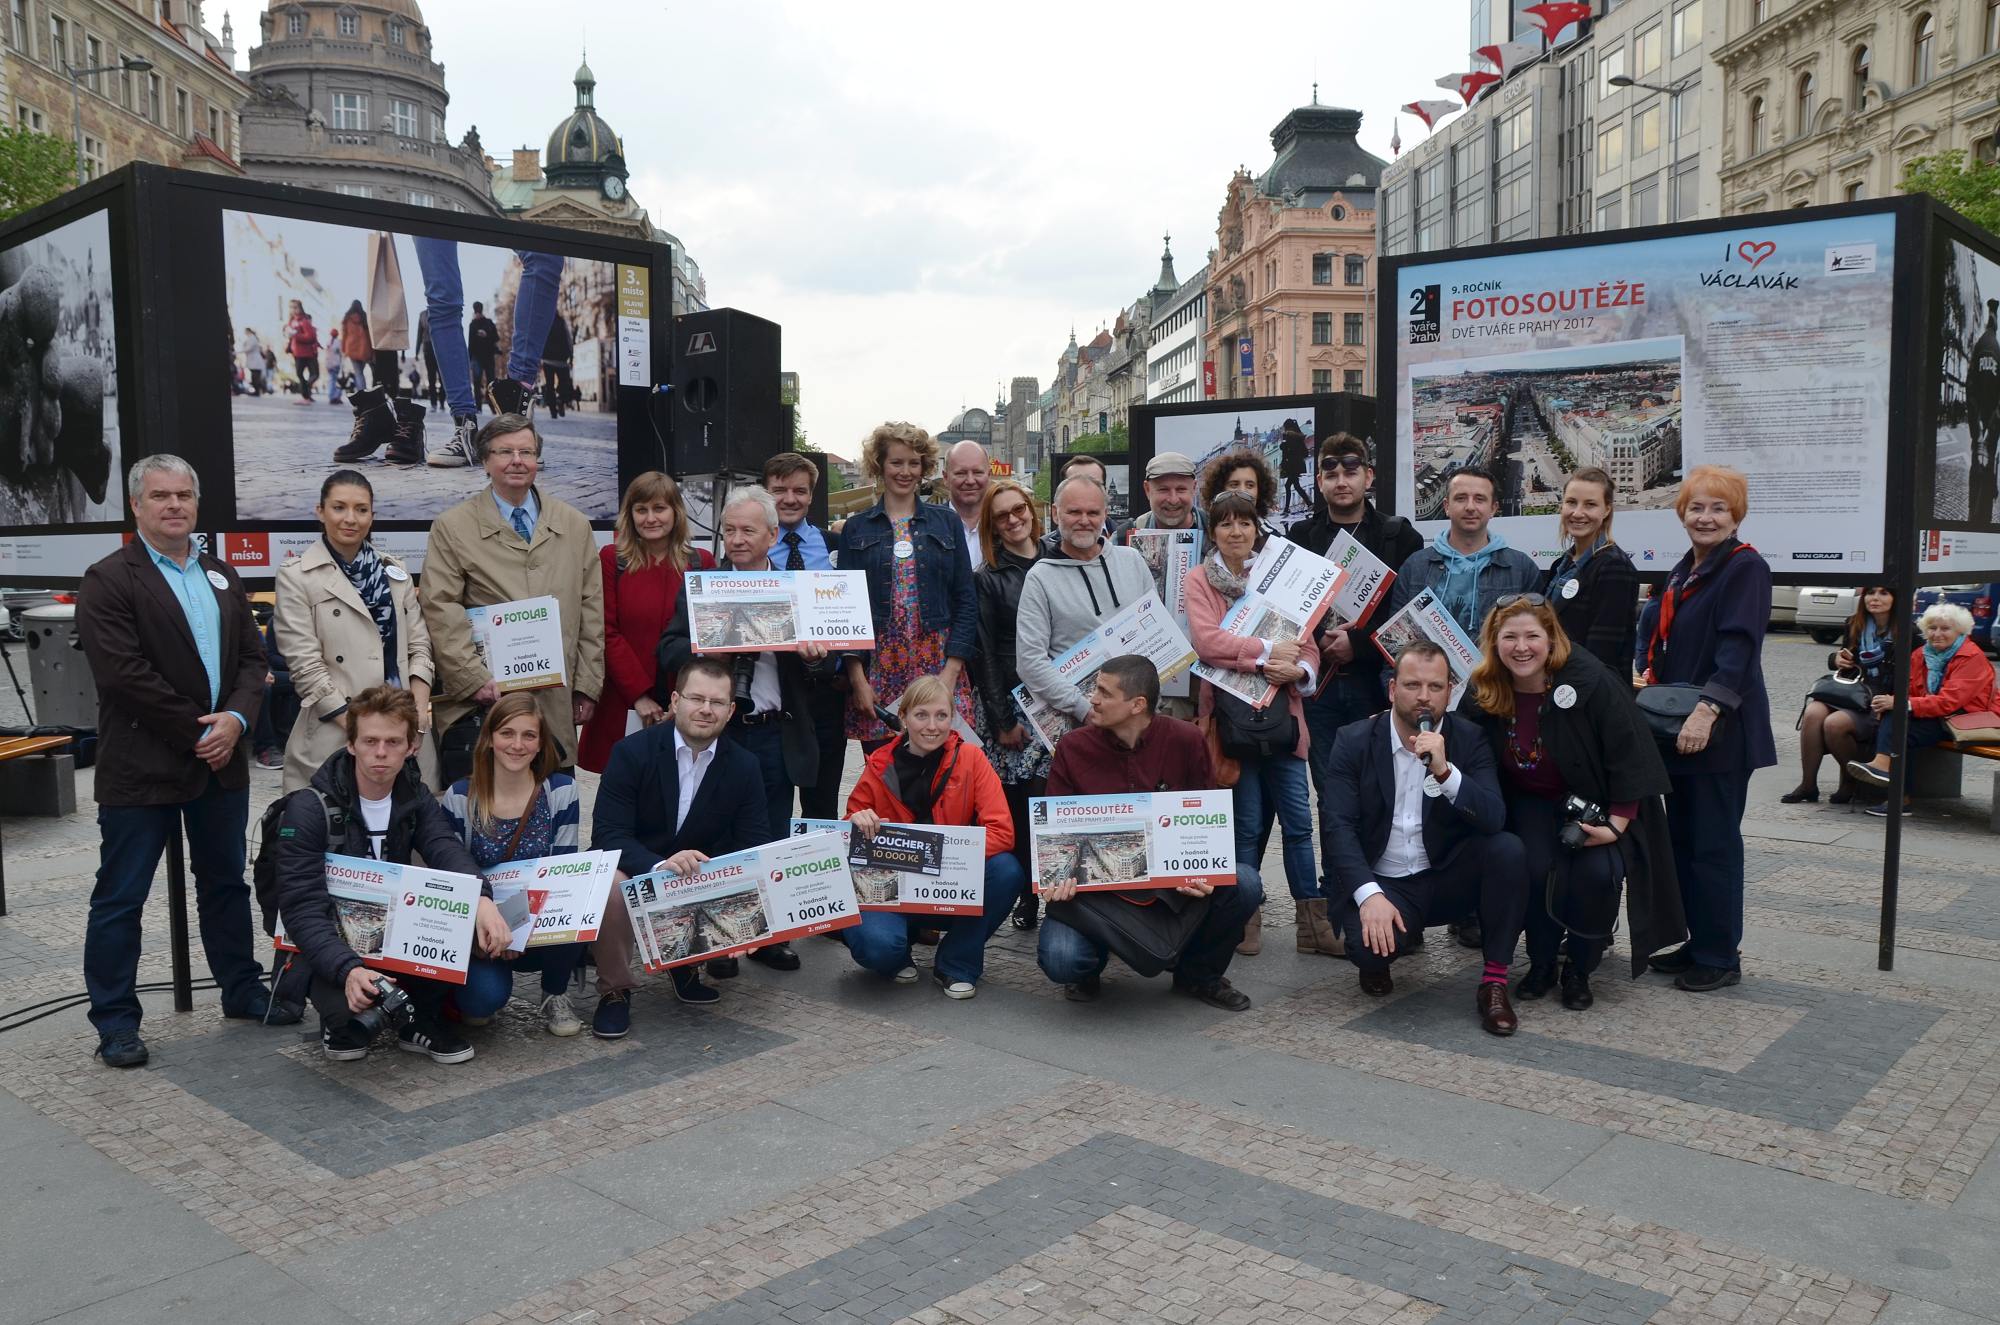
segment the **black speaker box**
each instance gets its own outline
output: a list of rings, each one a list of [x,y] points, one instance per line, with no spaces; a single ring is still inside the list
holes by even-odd
[[[791,437],[784,424],[780,393],[781,334],[779,325],[734,309],[724,308],[676,316],[668,411],[672,424],[672,468],[677,476],[729,471],[756,474],[770,455],[790,447]]]

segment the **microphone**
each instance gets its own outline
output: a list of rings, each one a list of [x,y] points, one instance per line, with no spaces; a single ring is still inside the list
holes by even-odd
[[[1434,729],[1434,724],[1430,710],[1419,710],[1417,727],[1420,733],[1431,733]]]

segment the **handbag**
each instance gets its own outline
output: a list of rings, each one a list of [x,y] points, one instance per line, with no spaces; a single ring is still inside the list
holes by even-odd
[[[1944,720],[1951,741],[1962,744],[1987,744],[2000,743],[2000,713],[1986,712],[1965,712],[1950,715]]]
[[[1808,695],[1808,701],[1816,701],[1835,708],[1861,713],[1869,712],[1871,694],[1859,672],[1845,676],[1836,670],[1815,681]]]
[[[485,709],[475,709],[438,734],[438,756],[440,784],[447,789],[458,781],[469,777],[472,765],[472,753],[483,725]]]
[[[1297,746],[1297,723],[1281,692],[1262,708],[1256,708],[1219,688],[1214,688],[1214,705],[1218,742],[1223,753],[1236,759],[1261,759],[1291,753]]]
[[[1202,733],[1211,761],[1213,773],[1212,785],[1219,789],[1230,789],[1237,785],[1241,776],[1240,763],[1223,752],[1218,735],[1218,722],[1212,714],[1197,717],[1197,726]]]
[[[1172,967],[1208,914],[1210,899],[1167,889],[1154,891],[1152,903],[1141,906],[1109,892],[1082,893],[1069,900],[1047,903],[1047,914],[1105,948],[1141,976],[1152,977]]]
[[[1693,683],[1651,683],[1638,691],[1635,700],[1645,722],[1658,743],[1671,749],[1678,737],[1681,728],[1701,700],[1701,687]]]

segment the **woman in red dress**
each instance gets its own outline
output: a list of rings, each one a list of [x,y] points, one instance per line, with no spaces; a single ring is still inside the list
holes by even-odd
[[[665,710],[650,694],[657,677],[657,645],[679,599],[686,570],[712,568],[715,562],[708,550],[691,550],[685,507],[674,479],[664,473],[652,470],[635,478],[626,490],[616,519],[614,541],[601,550],[606,626],[606,682],[597,709],[582,738],[578,762],[585,770],[603,772],[614,744],[625,735],[634,715],[643,727],[666,720]]]

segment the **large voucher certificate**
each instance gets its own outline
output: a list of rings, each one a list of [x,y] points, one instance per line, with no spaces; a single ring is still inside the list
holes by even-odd
[[[1237,882],[1231,791],[1212,789],[1113,796],[1085,796],[1030,799],[1030,824],[1034,887],[1040,893],[1070,881],[1081,891],[1163,888],[1198,882],[1220,887]]]
[[[1129,546],[1140,552],[1153,576],[1157,592],[1184,634],[1188,632],[1184,587],[1186,575],[1200,562],[1203,550],[1203,533],[1198,529],[1134,529],[1127,532]],[[1161,693],[1166,696],[1187,697],[1191,694],[1192,674],[1189,670],[1161,682]]]
[[[685,587],[693,651],[703,654],[739,652],[796,651],[801,644],[820,644],[835,649],[873,647],[875,633],[864,571],[696,571],[686,574]]]
[[[614,851],[596,851],[507,862],[483,872],[494,901],[513,933],[509,951],[518,954],[532,947],[591,942],[597,938],[620,856]]]
[[[479,877],[328,853],[325,859],[326,883],[343,939],[369,968],[456,984],[464,984],[471,954],[476,906],[482,894]],[[298,951],[286,935],[281,916],[275,940],[279,949]]]
[[[562,686],[567,682],[559,601],[550,595],[465,609],[475,643],[485,661],[490,674],[502,693]]]
[[[1427,587],[1412,597],[1400,610],[1377,626],[1374,636],[1377,647],[1392,666],[1400,649],[1414,639],[1425,638],[1439,645],[1447,655],[1453,683],[1447,707],[1456,708],[1472,672],[1482,657],[1476,644],[1450,613],[1446,611],[1431,589]]]
[[[1247,569],[1246,590],[1220,619],[1219,628],[1232,635],[1275,643],[1296,639],[1309,648],[1313,630],[1339,591],[1345,575],[1338,565],[1284,539],[1272,537]],[[1258,675],[1198,662],[1192,669],[1195,675],[1259,708],[1274,698],[1279,688]]]
[[[626,880],[619,892],[628,909],[646,968],[653,971],[734,955],[790,939],[852,926],[860,922],[842,833],[815,832],[712,859],[687,876],[661,870]]]
[[[1117,613],[1069,649],[1051,660],[1059,675],[1086,693],[1097,671],[1113,657],[1136,653],[1147,657],[1157,668],[1163,685],[1196,664],[1196,656],[1185,632],[1157,594],[1149,594]],[[1024,685],[1017,685],[1012,695],[1037,738],[1052,751],[1062,736],[1077,724],[1068,715],[1029,693]]]
[[[1330,625],[1345,626],[1366,622],[1370,614],[1385,597],[1396,578],[1396,572],[1356,540],[1349,531],[1342,530],[1329,548],[1327,559],[1343,571],[1342,579],[1329,607],[1327,618]]]
[[[984,907],[986,828],[882,823],[873,839],[854,838],[847,820],[792,819],[791,833],[838,832],[847,840],[848,864],[860,909],[919,914],[980,914]]]

